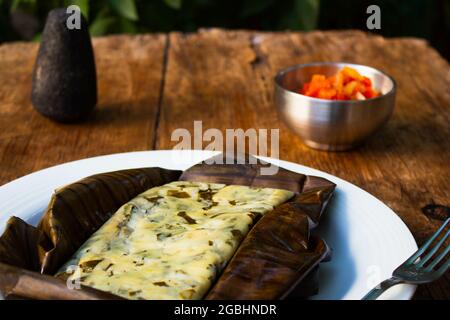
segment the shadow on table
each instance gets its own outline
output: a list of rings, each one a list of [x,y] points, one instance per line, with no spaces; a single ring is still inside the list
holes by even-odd
[[[418,121],[412,122],[408,122],[404,120],[392,119],[389,123],[376,134],[363,144],[359,150],[363,152],[368,151],[375,154],[383,154],[388,152],[405,155],[415,155],[436,152],[436,150],[443,150],[450,149],[449,128],[443,124],[439,125],[436,121],[432,122]]]
[[[128,126],[132,126],[132,124],[147,121],[153,122],[154,117],[156,113],[156,110],[152,110],[151,106],[146,105],[144,101],[140,104],[139,102],[133,102],[133,107],[126,103],[102,105],[97,106],[83,123],[92,126],[109,126],[113,125]]]
[[[332,299],[338,300],[343,298],[348,292],[356,278],[356,272],[353,255],[350,250],[349,227],[347,216],[349,208],[347,206],[346,195],[338,188],[325,213],[318,228],[315,232],[325,239],[327,243],[332,249],[332,257],[331,261],[321,264],[319,272],[320,285],[319,294],[313,297],[313,299]]]

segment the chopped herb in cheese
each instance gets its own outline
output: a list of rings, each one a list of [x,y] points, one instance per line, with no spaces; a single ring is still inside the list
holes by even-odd
[[[73,281],[78,280],[82,284],[115,294],[130,299],[201,299],[216,279],[258,217],[292,197],[293,193],[289,191],[269,188],[253,188],[242,186],[178,181],[148,190],[121,207],[100,229],[91,236],[75,254],[60,270],[58,275],[67,275]]]

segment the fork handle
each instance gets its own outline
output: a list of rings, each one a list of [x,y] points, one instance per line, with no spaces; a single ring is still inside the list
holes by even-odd
[[[401,280],[395,277],[391,277],[390,279],[385,280],[379,284],[379,285],[374,288],[363,297],[362,300],[375,300],[384,292],[391,287],[398,284],[403,283],[403,280]]]

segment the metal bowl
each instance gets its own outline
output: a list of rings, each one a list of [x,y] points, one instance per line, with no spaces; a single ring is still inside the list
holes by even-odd
[[[292,130],[298,134],[306,145],[316,149],[332,151],[348,150],[357,146],[381,128],[389,119],[394,109],[396,90],[396,84],[393,78],[376,69],[361,65],[339,62],[340,63],[327,62],[323,63],[312,63],[293,66],[279,72],[275,78],[275,103],[282,118]],[[381,92],[381,95],[375,98],[364,100],[350,100],[342,101],[313,98],[297,93],[302,88],[304,83],[309,82],[313,74],[322,74],[328,76],[334,75],[345,66],[348,66],[355,69],[363,75],[371,79],[374,88]]]

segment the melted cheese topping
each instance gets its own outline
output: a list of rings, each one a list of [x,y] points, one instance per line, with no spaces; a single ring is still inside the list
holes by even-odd
[[[177,181],[147,190],[120,208],[98,231],[93,234],[60,270],[58,275],[64,274],[69,276],[69,281],[78,281],[82,284],[113,293],[129,299],[200,299],[204,296],[233,254],[258,217],[292,197],[294,193],[284,190],[265,188],[253,188],[242,186]]]

